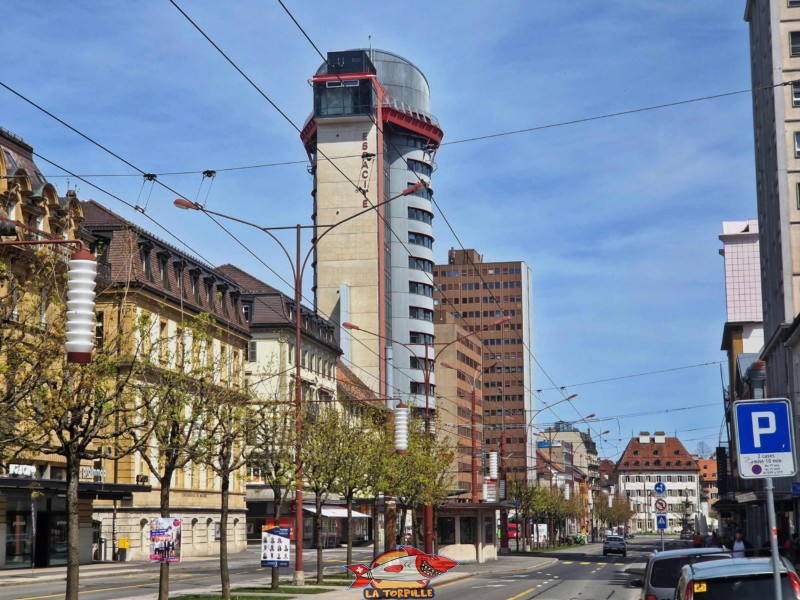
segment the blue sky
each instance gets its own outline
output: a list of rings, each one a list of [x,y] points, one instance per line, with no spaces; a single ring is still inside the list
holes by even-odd
[[[756,217],[750,95],[737,96],[588,123],[444,147],[438,152],[434,182],[438,201],[465,246],[477,248],[488,260],[525,260],[534,272],[534,353],[558,386],[723,359],[719,348],[725,315],[722,258],[718,255],[721,221]],[[372,44],[406,57],[423,69],[430,83],[432,108],[445,130],[445,141],[540,125],[748,88],[750,79],[744,1],[612,0],[604,2],[398,2],[286,2],[322,52]],[[305,159],[297,133],[214,51],[168,2],[41,1],[18,4],[3,37],[8,53],[0,79],[148,172],[211,169]],[[276,2],[183,0],[182,6],[300,127],[312,108],[308,81],[321,61]],[[554,411],[569,421],[592,412],[605,417],[722,402],[719,366],[705,367],[574,388],[576,411],[563,404]],[[249,218],[266,226],[305,223],[310,219],[310,178],[303,164],[219,173],[208,195],[208,208]],[[5,91],[0,89],[0,125],[29,141],[40,154],[80,174],[126,174],[134,171]],[[172,194],[155,186],[146,212],[214,264],[233,262],[281,288],[288,288],[201,216],[176,211]],[[714,447],[723,412],[716,406],[598,423],[594,428],[613,430],[601,448],[610,457],[623,448],[632,431],[663,429],[679,435],[693,451],[701,437]],[[87,178],[131,202],[144,205],[149,190],[138,177]],[[264,235],[237,228],[235,233],[279,273],[286,275],[285,261]],[[93,198],[160,236],[168,237],[140,214],[75,180],[81,199]],[[202,178],[196,174],[160,178],[189,199],[196,199]],[[437,260],[442,262],[455,242],[440,217],[435,220]],[[534,388],[552,387],[538,368]],[[543,392],[544,402],[556,402],[561,396],[553,390]],[[46,177],[61,174],[39,160]],[[51,177],[63,193],[67,179]],[[553,421],[545,411],[537,421]]]

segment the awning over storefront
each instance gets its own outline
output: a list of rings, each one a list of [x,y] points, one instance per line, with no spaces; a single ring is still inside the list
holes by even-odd
[[[149,485],[131,484],[118,484],[99,482],[78,482],[79,498],[85,499],[130,500],[135,492],[149,492],[153,489]],[[66,481],[61,480],[33,479],[9,477],[0,477],[0,489],[37,489],[41,491],[52,491],[66,493]]]
[[[330,518],[347,518],[347,509],[344,507],[339,507],[323,506],[321,509],[321,515]],[[369,518],[369,515],[353,510],[350,515],[355,518]],[[304,506],[304,510],[305,510],[311,513],[315,513],[315,507],[311,506]]]

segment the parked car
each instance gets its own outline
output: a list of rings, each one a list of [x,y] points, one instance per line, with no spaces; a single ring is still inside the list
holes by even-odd
[[[682,568],[674,596],[674,600],[726,600],[734,598],[738,600],[761,600],[774,597],[772,561],[768,556],[757,558],[738,558],[686,565]],[[781,570],[782,598],[800,600],[800,579],[789,561],[781,557]]]
[[[694,532],[690,530],[682,530],[680,535],[680,539],[683,540],[691,540],[694,534]]]
[[[606,556],[611,553],[621,554],[624,558],[627,554],[627,547],[623,536],[619,535],[608,535],[603,545],[603,556]]]
[[[641,588],[641,600],[670,600],[673,596],[684,565],[711,560],[716,560],[725,558],[730,559],[733,555],[725,548],[693,548],[658,552],[651,554],[646,566],[643,579],[635,579],[630,582],[630,586]]]

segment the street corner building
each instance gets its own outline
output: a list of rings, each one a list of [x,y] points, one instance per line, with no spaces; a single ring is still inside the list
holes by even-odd
[[[14,419],[28,413],[15,412],[12,421],[10,407],[26,402],[51,383],[48,369],[57,368],[51,358],[59,356],[42,349],[45,338],[53,338],[52,327],[64,328],[64,285],[69,255],[80,246],[92,248],[96,240],[86,228],[86,208],[73,189],[60,196],[55,186],[47,181],[34,162],[32,145],[0,127],[0,258],[3,268],[0,277],[0,335],[2,342],[0,388],[7,412],[0,427],[5,428],[0,438],[12,440],[12,448],[5,444],[2,451],[15,457],[5,461],[0,479],[0,530],[5,531],[5,541],[0,546],[0,568],[25,568],[64,565],[67,559],[66,459],[46,443],[37,448],[26,445],[23,452],[16,432],[29,429],[25,423]],[[110,480],[101,460],[87,460],[81,464],[79,490],[79,517],[80,561],[86,563],[98,558],[102,549],[99,523],[93,517],[94,508],[100,503],[131,502],[135,489],[150,489],[127,482]],[[99,279],[107,274],[101,267]],[[98,458],[102,449],[96,448]]]

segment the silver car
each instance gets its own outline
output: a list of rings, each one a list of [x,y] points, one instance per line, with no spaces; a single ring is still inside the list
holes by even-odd
[[[608,535],[603,545],[603,556],[606,556],[610,553],[622,554],[624,558],[627,554],[627,547],[623,535]]]
[[[774,587],[771,557],[736,558],[683,566],[674,596],[674,600],[727,600],[735,598],[737,600],[762,600],[774,597]],[[800,579],[792,566],[785,558],[781,558],[781,570],[782,598],[800,600]]]
[[[689,564],[732,557],[731,553],[724,548],[695,548],[664,551],[651,554],[644,572],[644,579],[635,579],[630,582],[630,586],[642,588],[640,600],[672,600],[683,566]]]

